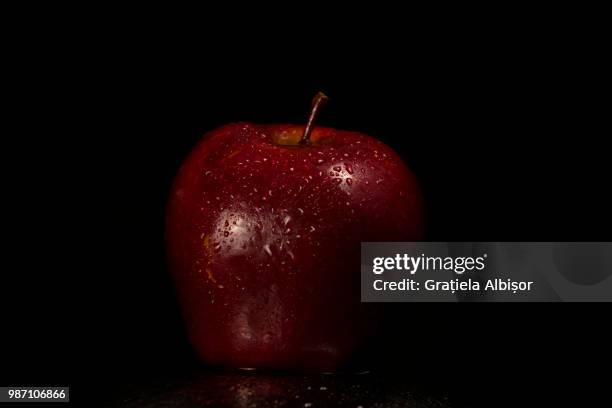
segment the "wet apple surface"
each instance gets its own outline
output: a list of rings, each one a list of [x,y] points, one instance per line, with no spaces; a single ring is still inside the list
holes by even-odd
[[[206,134],[180,168],[172,189],[167,211],[166,228],[169,261],[191,342],[202,360],[215,365],[280,369],[335,370],[367,339],[379,318],[376,305],[360,304],[360,242],[365,241],[404,241],[421,239],[423,231],[422,199],[417,181],[395,152],[378,140],[361,133],[318,127],[313,130],[308,144],[300,144],[304,126],[231,124]]]

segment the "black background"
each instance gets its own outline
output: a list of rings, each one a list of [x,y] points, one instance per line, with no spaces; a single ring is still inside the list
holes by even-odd
[[[443,28],[436,26],[402,29],[412,24],[362,24],[331,30],[330,24],[273,26],[251,20],[217,20],[210,16],[189,25],[136,15],[94,23],[88,19],[35,32],[14,31],[10,39],[15,56],[9,81],[15,89],[10,116],[17,121],[7,137],[4,167],[9,247],[3,277],[2,384],[70,384],[75,398],[86,399],[100,381],[117,396],[130,383],[146,383],[199,367],[185,339],[164,259],[163,226],[164,206],[172,179],[182,159],[205,132],[230,121],[303,123],[313,94],[321,89],[332,98],[318,121],[323,125],[365,132],[382,140],[398,151],[420,180],[427,205],[429,240],[534,241],[609,240],[609,112],[609,70],[596,26],[586,31],[518,26]],[[591,400],[609,371],[609,308],[604,305],[534,304],[422,304],[397,307],[392,328],[380,335],[379,369],[450,395],[467,405],[513,402],[525,403],[562,396]],[[306,33],[299,41],[284,37],[288,30]]]

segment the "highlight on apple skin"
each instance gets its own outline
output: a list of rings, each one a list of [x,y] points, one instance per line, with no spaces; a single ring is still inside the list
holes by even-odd
[[[421,193],[416,179],[397,154],[380,141],[361,133],[318,127],[305,130],[303,125],[259,125],[242,123],[226,125],[205,135],[182,165],[172,187],[166,215],[166,236],[169,264],[191,343],[202,360],[212,365],[239,368],[334,371],[340,368],[372,335],[381,314],[375,304],[360,303],[360,243],[367,241],[406,241],[422,239],[424,226]]]

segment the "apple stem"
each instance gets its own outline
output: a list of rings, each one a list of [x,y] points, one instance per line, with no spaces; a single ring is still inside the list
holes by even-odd
[[[311,105],[311,109],[305,129],[299,144],[304,145],[310,144],[310,137],[313,129],[313,125],[317,115],[319,109],[329,98],[322,92],[318,92],[314,97]]]

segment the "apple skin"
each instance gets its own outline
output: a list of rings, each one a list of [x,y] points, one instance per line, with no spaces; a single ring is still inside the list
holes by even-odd
[[[243,123],[226,125],[205,135],[181,166],[171,191],[166,220],[166,235],[169,263],[190,340],[198,355],[207,363],[224,367],[332,371],[337,369],[368,339],[380,317],[379,306],[360,302],[360,243],[367,241],[399,241],[422,240],[424,227],[421,193],[416,179],[395,152],[378,140],[361,133],[318,127],[312,132],[310,145],[298,145],[304,127],[295,125],[256,125]]]

